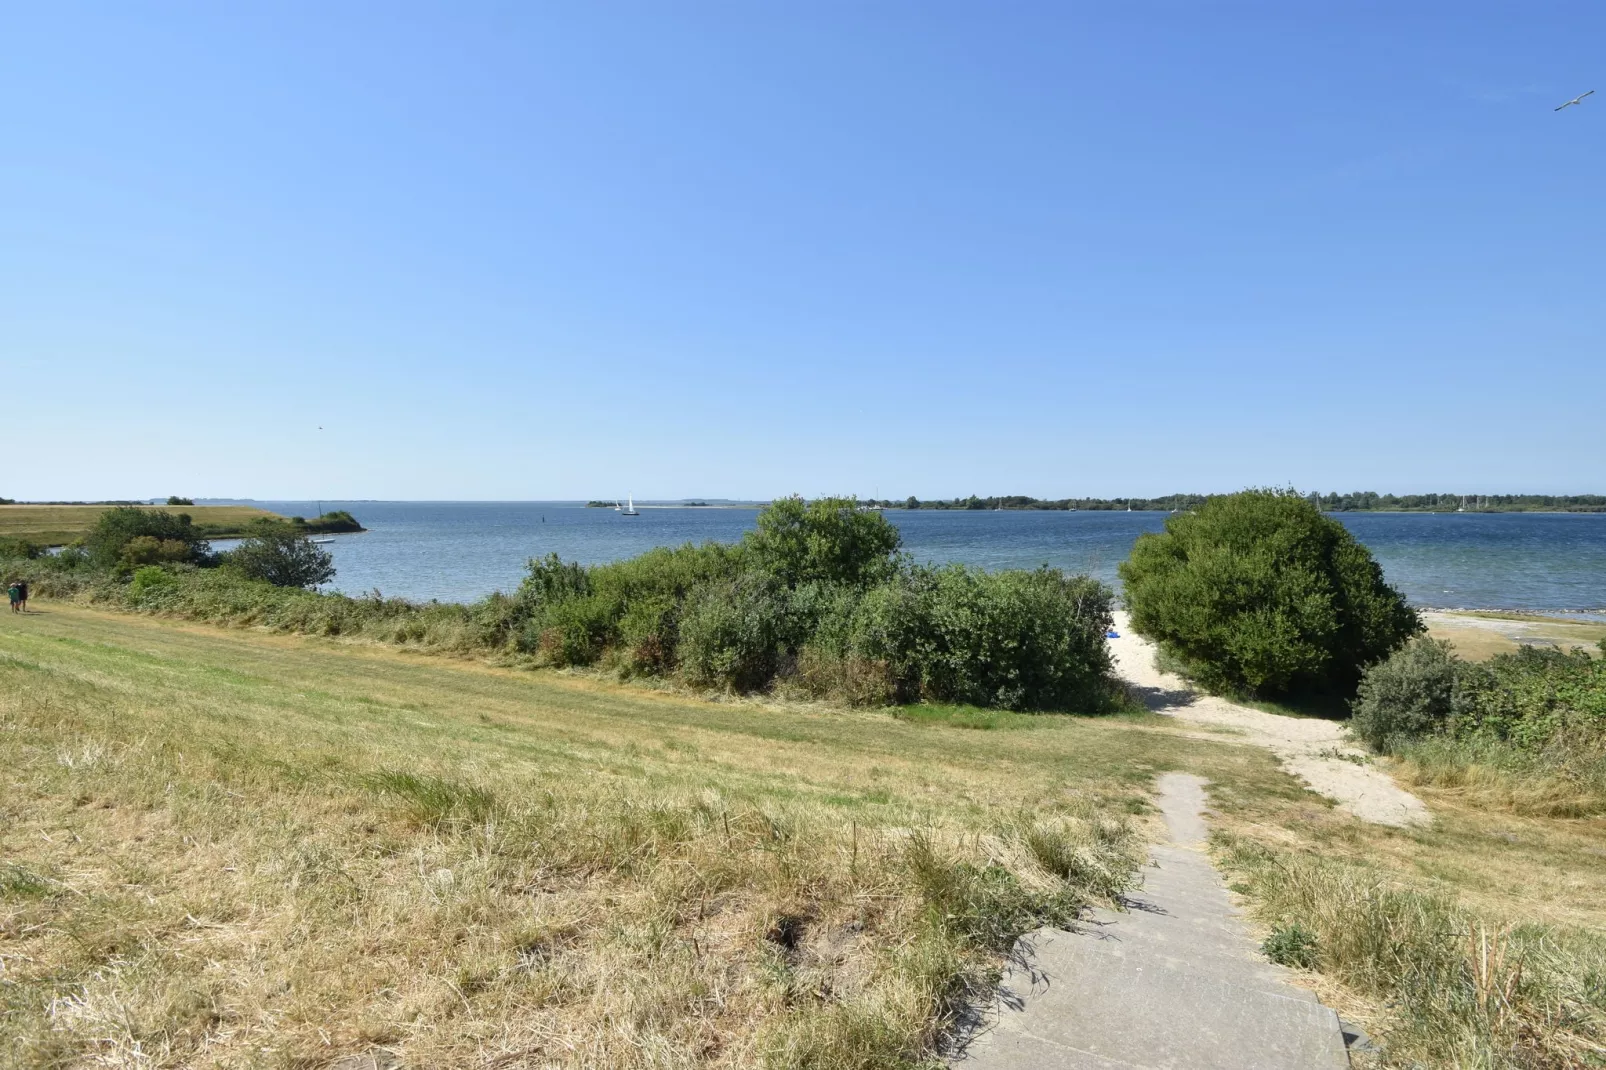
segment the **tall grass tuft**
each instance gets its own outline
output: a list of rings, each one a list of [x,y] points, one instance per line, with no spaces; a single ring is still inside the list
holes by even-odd
[[[1536,924],[1514,925],[1479,916],[1448,897],[1402,886],[1359,864],[1275,851],[1245,840],[1219,836],[1227,867],[1242,880],[1260,918],[1273,928],[1277,949],[1293,948],[1285,934],[1298,930],[1300,961],[1391,1007],[1392,1018],[1384,1027],[1386,1066],[1451,1066],[1514,1070],[1545,1070],[1587,1066],[1606,1049],[1606,938],[1599,933]]]

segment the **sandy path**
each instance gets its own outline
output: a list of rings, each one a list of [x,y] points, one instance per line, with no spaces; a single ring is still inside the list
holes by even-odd
[[[1349,742],[1342,724],[1320,719],[1284,716],[1243,707],[1223,698],[1194,693],[1178,676],[1160,673],[1154,666],[1154,645],[1130,632],[1125,613],[1118,613],[1115,629],[1121,637],[1108,640],[1118,673],[1133,685],[1150,709],[1180,721],[1236,729],[1242,741],[1266,747],[1278,756],[1286,770],[1303,780],[1311,789],[1336,801],[1340,808],[1365,820],[1400,827],[1428,824],[1432,816],[1420,800],[1397,785],[1387,774],[1371,763],[1366,753]]]

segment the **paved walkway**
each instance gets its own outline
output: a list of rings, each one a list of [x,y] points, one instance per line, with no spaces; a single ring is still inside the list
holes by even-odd
[[[1307,991],[1289,984],[1286,972],[1264,960],[1243,927],[1220,878],[1204,853],[1204,781],[1189,774],[1168,773],[1158,780],[1159,802],[1169,831],[1169,842],[1154,847],[1142,894],[1131,896],[1127,913],[1100,910],[1076,933],[1042,930],[1020,940],[1002,982],[994,1021],[954,1063],[959,1070],[1343,1070],[1349,1066],[1338,1017]]]

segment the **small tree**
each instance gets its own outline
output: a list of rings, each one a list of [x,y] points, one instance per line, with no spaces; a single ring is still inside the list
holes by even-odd
[[[174,495],[167,498],[166,504],[172,506],[192,506],[196,503],[192,499]]]
[[[1208,689],[1265,696],[1352,692],[1363,670],[1422,630],[1420,620],[1398,591],[1388,585],[1372,555],[1340,524],[1292,491],[1255,490],[1213,498],[1194,512],[1170,515],[1164,533],[1141,535],[1120,571],[1134,630],[1156,641]]]
[[[863,587],[890,577],[896,569],[894,555],[902,542],[898,529],[879,512],[860,509],[855,498],[823,498],[809,502],[798,496],[776,500],[758,514],[757,529],[744,536],[744,544],[758,568],[791,588],[810,582],[840,583]]]
[[[329,581],[335,574],[331,555],[305,537],[290,531],[263,531],[245,540],[225,557],[226,563],[249,578],[268,582],[280,587],[311,588]]]

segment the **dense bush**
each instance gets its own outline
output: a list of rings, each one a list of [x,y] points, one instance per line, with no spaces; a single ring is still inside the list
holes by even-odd
[[[1477,663],[1456,658],[1448,644],[1421,638],[1366,672],[1353,705],[1355,731],[1378,749],[1430,735],[1497,742],[1530,752],[1541,752],[1561,738],[1570,741],[1606,737],[1606,661],[1582,652],[1526,647]]]
[[[897,567],[893,556],[902,542],[898,530],[877,511],[863,510],[853,498],[824,498],[809,502],[796,496],[777,500],[759,514],[757,528],[743,539],[755,567],[793,588],[811,581],[865,587],[890,578]]]
[[[1481,662],[1467,662],[1453,656],[1445,645],[1421,639],[1367,671],[1354,704],[1356,733],[1376,749],[1406,759],[1401,771],[1415,782],[1474,791],[1492,802],[1525,812],[1558,816],[1585,816],[1606,810],[1606,661],[1579,651],[1525,648]]]
[[[1182,663],[1200,684],[1211,690],[1269,697],[1352,691],[1366,666],[1383,658],[1422,629],[1418,618],[1399,592],[1385,583],[1380,567],[1343,526],[1291,491],[1246,491],[1209,500],[1196,511],[1169,516],[1164,533],[1141,535],[1120,571],[1133,628]]]
[[[1098,708],[1109,701],[1110,662],[1104,638],[1111,621],[1111,591],[1088,577],[1067,577],[1057,569],[989,573],[954,564],[943,568],[910,568],[898,579],[868,592],[855,615],[847,653],[888,666],[899,695],[1014,709]]]
[[[128,572],[139,566],[165,562],[207,563],[210,559],[209,543],[203,533],[195,527],[189,514],[118,506],[103,513],[84,540],[84,546],[91,561],[98,567]],[[142,540],[131,549],[136,540]]]
[[[1423,637],[1416,638],[1382,662],[1370,667],[1362,677],[1352,708],[1351,728],[1356,735],[1376,750],[1387,753],[1405,741],[1442,730],[1451,718],[1458,663],[1448,643]]]
[[[1583,652],[1526,647],[1484,662],[1460,665],[1449,731],[1460,738],[1479,737],[1501,741],[1528,752],[1540,752],[1558,742],[1581,743],[1606,739],[1606,661]]]
[[[332,556],[303,535],[291,531],[263,529],[223,556],[223,564],[250,579],[264,581],[279,587],[312,588],[329,581],[335,574]]]
[[[12,559],[31,560],[43,556],[46,552],[45,548],[28,540],[11,537],[0,537],[0,560]]]

